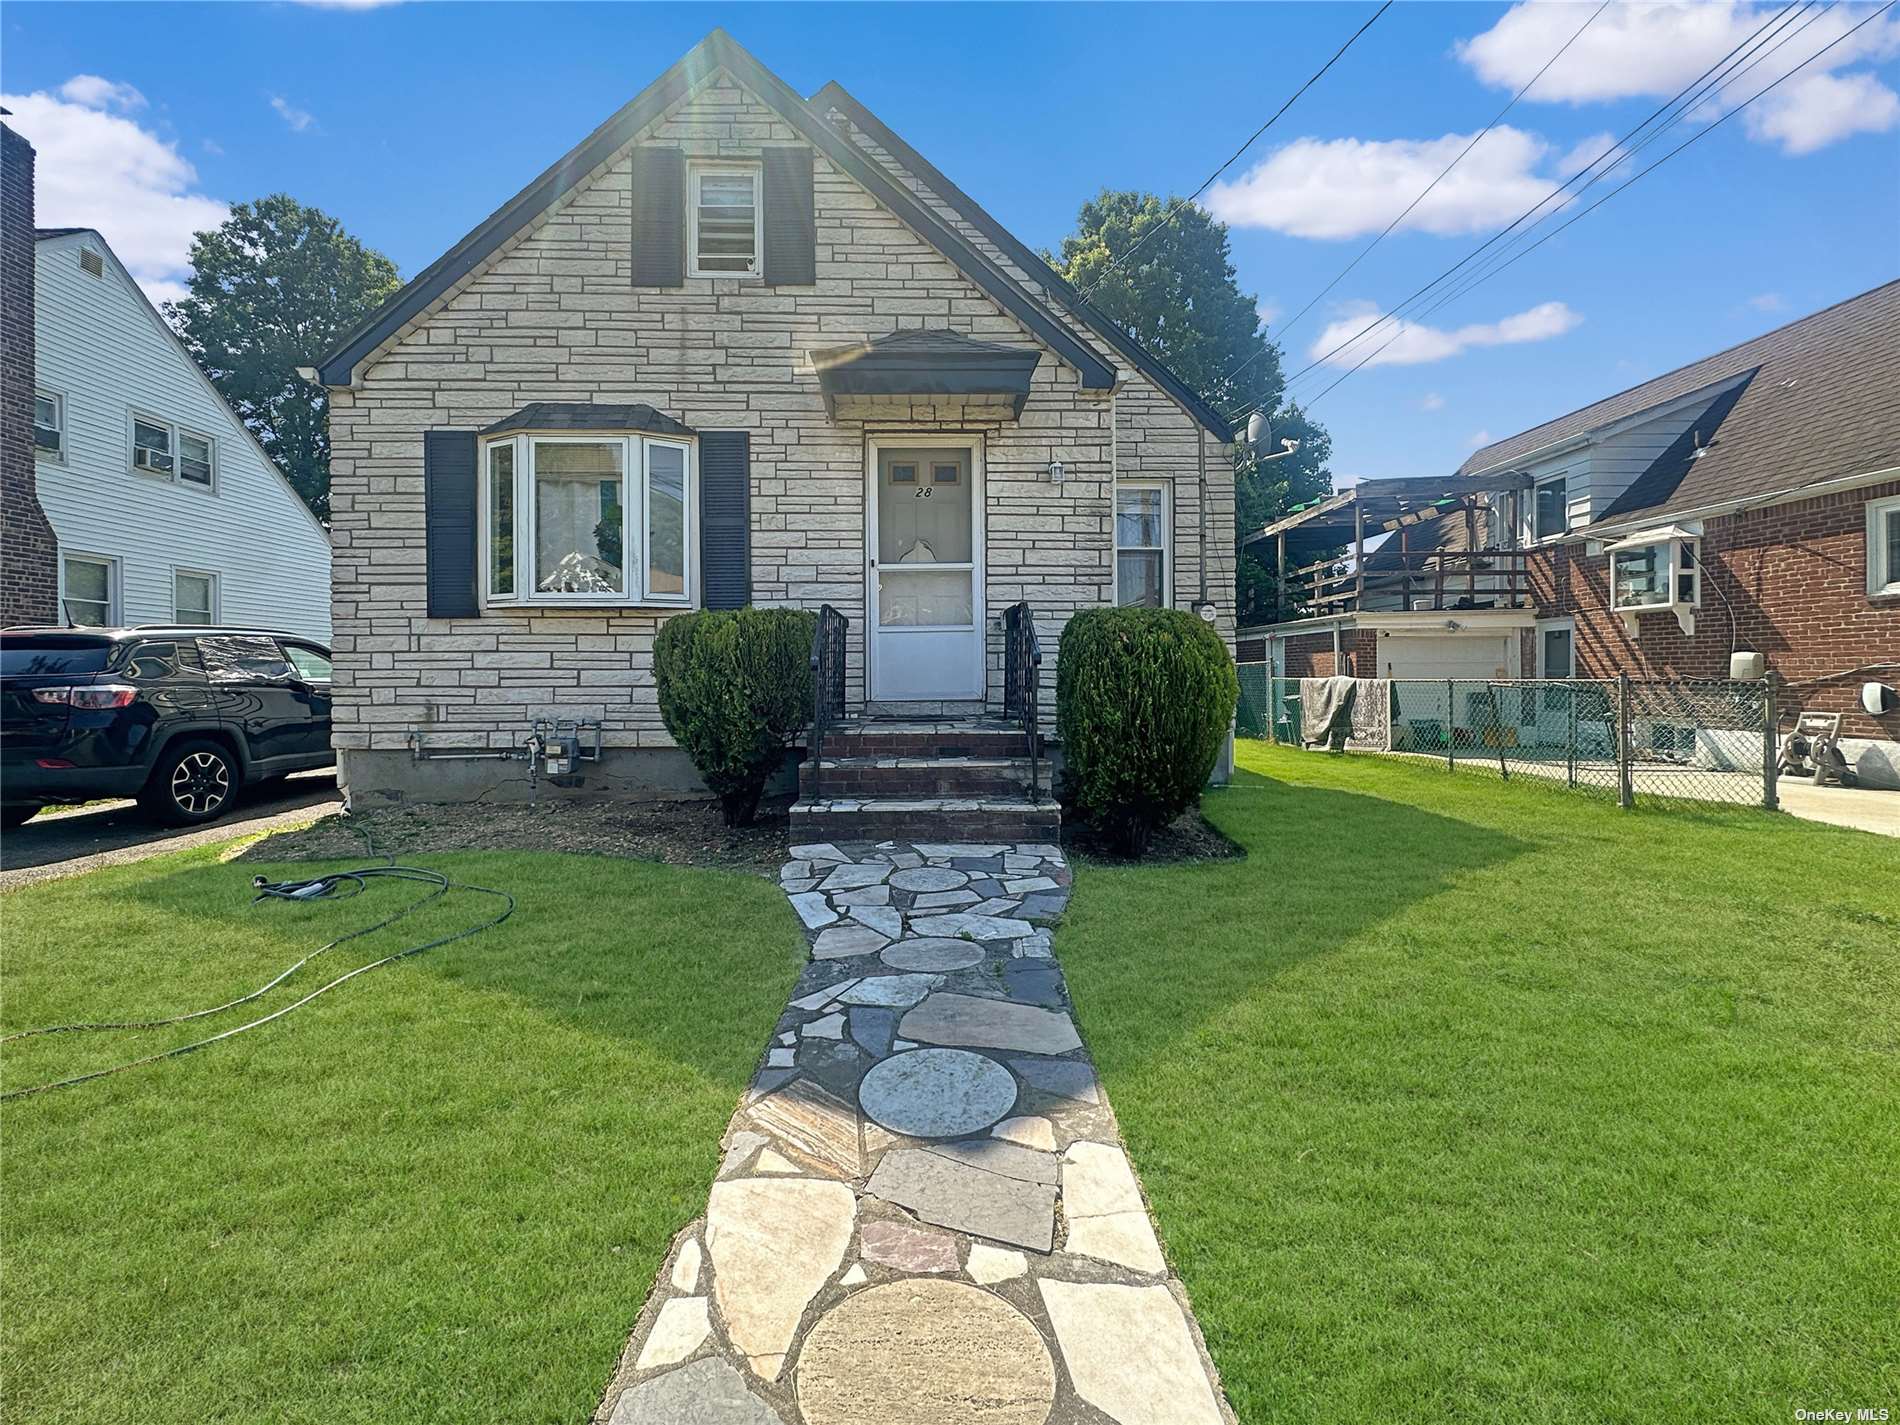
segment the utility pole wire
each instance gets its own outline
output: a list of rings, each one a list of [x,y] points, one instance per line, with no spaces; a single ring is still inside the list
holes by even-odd
[[[1172,200],[1166,214],[1079,294],[1085,302],[1101,284],[1139,251],[1157,232],[1171,225],[1182,208],[1190,206],[1234,163],[1309,89],[1337,62],[1360,36],[1391,7],[1395,0],[1383,0],[1377,11],[1360,26],[1318,71],[1310,77],[1223,163],[1188,198]]]
[[[1584,22],[1516,93],[1463,149],[1386,227],[1287,322],[1279,326],[1278,333],[1282,337],[1364,260],[1473,150],[1494,129],[1529,90],[1582,35],[1608,7],[1612,0],[1603,0]],[[1263,354],[1258,351],[1245,359],[1221,379],[1228,380]]]
[[[1748,107],[1893,7],[1897,0],[1887,0],[1880,7],[1796,66],[1777,78],[1612,190],[1478,280],[1482,281],[1511,265],[1595,210]],[[1315,404],[1374,357],[1375,351],[1344,372],[1307,404]]]
[[[1716,71],[1731,60],[1778,20],[1801,7],[1791,2],[1743,41],[1633,128],[1611,149],[1573,175],[1551,193],[1441,274],[1425,284],[1387,313],[1312,361],[1287,381],[1288,386],[1347,347],[1353,345],[1372,331],[1394,319],[1416,300],[1444,282],[1493,245],[1513,231],[1617,151]],[[1250,413],[1254,406],[1248,406],[1229,416],[1229,420],[1238,420]]]

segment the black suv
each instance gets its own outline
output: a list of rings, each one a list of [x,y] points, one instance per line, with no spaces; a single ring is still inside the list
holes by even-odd
[[[144,626],[126,629],[41,628],[0,630],[0,827],[16,828],[46,804],[135,795],[150,814],[176,826],[207,822],[229,811],[241,787],[335,762],[331,746],[331,661],[328,649],[310,640],[269,631],[231,628]]]

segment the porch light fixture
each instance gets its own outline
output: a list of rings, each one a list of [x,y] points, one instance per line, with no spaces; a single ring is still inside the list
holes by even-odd
[[[1061,460],[1052,460],[1048,466],[1048,473],[1051,483],[1058,486],[1062,484],[1065,478],[1065,466]]]

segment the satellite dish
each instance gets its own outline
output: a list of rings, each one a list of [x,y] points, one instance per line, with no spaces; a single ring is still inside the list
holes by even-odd
[[[1246,430],[1246,438],[1250,446],[1257,448],[1262,445],[1268,434],[1268,422],[1263,412],[1255,411],[1248,419]]]

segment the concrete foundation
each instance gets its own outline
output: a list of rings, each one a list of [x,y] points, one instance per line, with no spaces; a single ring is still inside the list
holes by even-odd
[[[710,798],[711,794],[685,754],[676,748],[631,749],[609,747],[598,762],[581,762],[575,775],[551,778],[543,774],[531,783],[527,761],[437,756],[422,761],[405,751],[346,749],[339,752],[339,781],[347,804],[353,811],[415,803],[510,802],[561,800],[683,801]],[[768,788],[768,795],[795,791],[796,752],[788,752],[786,767]]]

